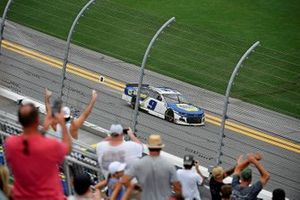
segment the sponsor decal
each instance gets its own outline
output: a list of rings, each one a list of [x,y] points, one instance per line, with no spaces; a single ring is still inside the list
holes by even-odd
[[[188,112],[197,112],[198,110],[198,108],[192,105],[184,104],[176,104],[177,107],[184,110]]]

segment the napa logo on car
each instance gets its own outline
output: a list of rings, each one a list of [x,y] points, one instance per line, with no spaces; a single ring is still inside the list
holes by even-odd
[[[184,104],[176,104],[177,107],[188,112],[197,112],[199,109],[196,107],[192,105]]]

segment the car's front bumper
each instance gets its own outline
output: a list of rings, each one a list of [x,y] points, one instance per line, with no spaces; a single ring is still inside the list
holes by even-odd
[[[177,115],[179,116],[175,116],[175,123],[183,125],[190,125],[197,126],[201,126],[205,125],[205,116],[198,118],[200,117],[189,117],[181,116]]]

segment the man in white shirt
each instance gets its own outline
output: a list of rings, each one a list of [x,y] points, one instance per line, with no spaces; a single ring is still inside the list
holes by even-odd
[[[199,192],[198,187],[203,184],[204,177],[201,173],[199,169],[199,162],[194,160],[193,156],[191,155],[185,155],[184,158],[184,169],[181,169],[177,170],[177,176],[182,186],[182,196],[183,196],[185,200],[201,200]],[[196,171],[191,168],[195,166]]]
[[[139,139],[135,135],[132,131],[131,128],[125,129],[119,124],[112,124],[110,128],[110,136],[105,139],[97,144],[96,151],[98,158],[99,165],[101,169],[103,174],[107,177],[108,173],[108,168],[109,164],[115,161],[121,162],[122,163],[126,163],[128,167],[137,159],[142,157],[143,146]],[[124,141],[124,134],[128,134],[130,141]]]

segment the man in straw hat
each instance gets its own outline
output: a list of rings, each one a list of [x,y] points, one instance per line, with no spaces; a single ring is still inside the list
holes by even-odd
[[[120,181],[124,184],[128,183],[131,179],[135,177],[141,186],[142,190],[142,200],[164,199],[168,199],[172,194],[172,188],[177,193],[181,193],[181,188],[180,183],[177,178],[175,166],[170,163],[159,155],[164,145],[162,142],[161,136],[153,134],[149,136],[147,146],[149,150],[149,155],[145,156],[141,159],[134,163],[125,174]]]

